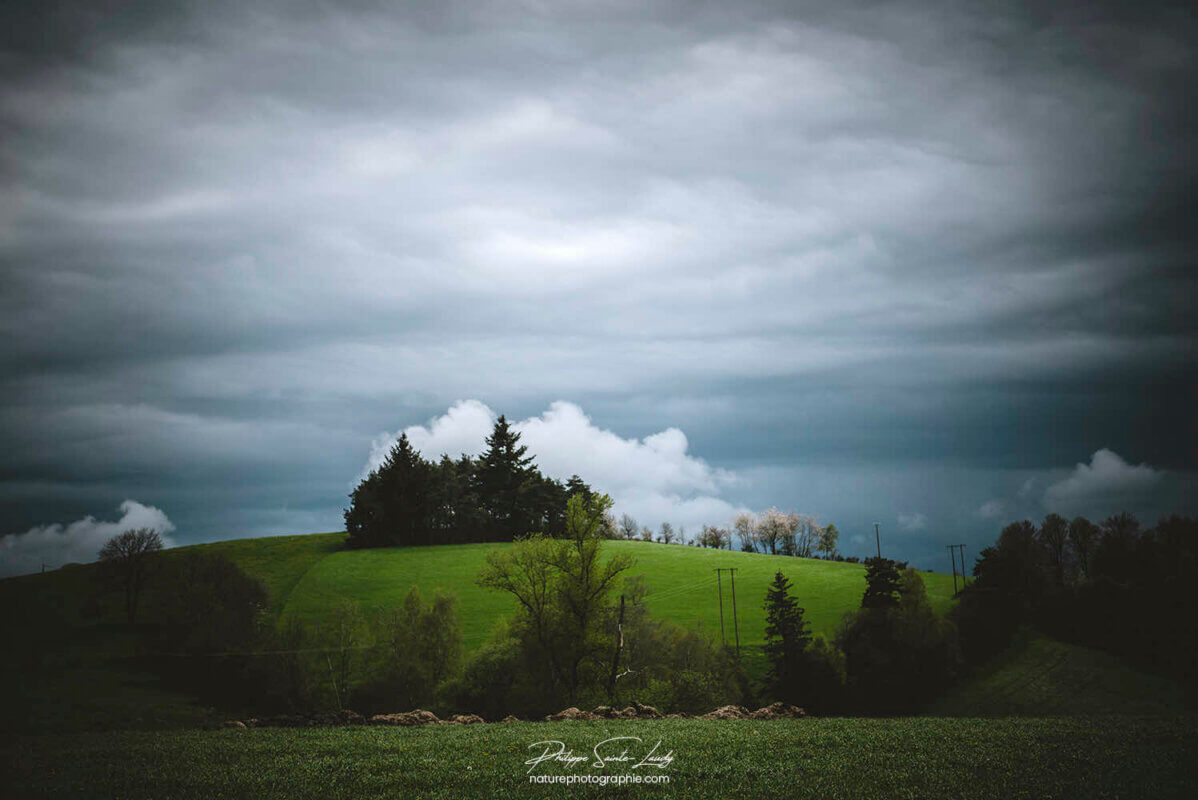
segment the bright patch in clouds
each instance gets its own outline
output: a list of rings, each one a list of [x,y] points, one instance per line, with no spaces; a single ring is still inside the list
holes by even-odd
[[[1089,464],[1079,463],[1067,477],[1050,485],[1044,493],[1044,506],[1050,509],[1077,510],[1099,505],[1108,506],[1138,499],[1162,481],[1164,473],[1145,464],[1131,465],[1111,450],[1103,448],[1093,454]]]
[[[147,506],[133,500],[126,500],[119,505],[120,519],[113,522],[100,521],[89,515],[66,525],[56,523],[35,527],[25,532],[6,535],[0,539],[0,576],[25,574],[39,571],[44,563],[49,568],[57,568],[66,563],[95,561],[104,543],[113,536],[130,529],[149,528],[156,530],[163,536],[165,545],[170,546],[171,542],[165,536],[176,528],[164,512],[153,506]]]
[[[624,437],[596,426],[577,404],[557,400],[543,414],[512,423],[542,473],[562,481],[577,473],[597,490],[611,494],[616,503],[615,515],[630,514],[642,524],[656,528],[664,520],[696,532],[702,524],[725,524],[742,509],[722,497],[723,490],[737,483],[736,474],[714,467],[688,452],[689,443],[684,432],[672,427],[640,439]],[[403,429],[414,447],[432,461],[444,454],[480,456],[498,414],[478,400],[456,402],[446,413],[425,424]],[[383,434],[375,439],[365,473],[379,466],[400,434]]]
[[[995,519],[1001,516],[1005,509],[1005,505],[1003,501],[996,499],[992,499],[982,504],[977,511],[978,516],[987,519]]]
[[[928,522],[925,514],[916,512],[909,513],[899,513],[897,518],[899,530],[908,531],[921,531],[927,528]]]

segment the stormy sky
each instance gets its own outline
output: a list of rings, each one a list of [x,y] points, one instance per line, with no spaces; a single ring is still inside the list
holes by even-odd
[[[339,529],[347,492],[401,429],[429,451],[475,452],[496,413],[516,420],[546,473],[583,475],[645,524],[725,524],[736,509],[784,508],[838,523],[845,553],[866,555],[878,521],[886,553],[947,571],[947,543],[967,542],[972,556],[1010,519],[1132,510],[1151,524],[1161,512],[1198,513],[1195,229],[1194,22],[1185,5],[956,4],[563,2],[363,3],[8,3],[0,14],[0,520],[2,573],[88,558],[88,541],[128,520],[159,519],[175,543]]]

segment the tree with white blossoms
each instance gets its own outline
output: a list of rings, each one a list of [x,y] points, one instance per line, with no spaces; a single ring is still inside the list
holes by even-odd
[[[704,525],[698,538],[699,546],[715,549],[722,549],[730,540],[730,535],[728,530],[714,526]]]
[[[793,550],[796,530],[799,524],[799,518],[797,514],[789,514],[772,507],[761,514],[756,527],[757,533],[757,539],[763,550],[767,550],[771,554],[778,554],[780,548],[784,553],[788,549]]]

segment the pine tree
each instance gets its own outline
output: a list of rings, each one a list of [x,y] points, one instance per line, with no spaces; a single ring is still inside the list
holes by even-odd
[[[805,651],[812,638],[808,624],[804,619],[805,611],[789,593],[791,583],[782,573],[778,572],[767,590],[764,606],[766,613],[765,642],[764,649],[768,664],[766,680],[767,685],[776,698],[790,700],[799,692]]]
[[[867,587],[861,603],[861,608],[884,608],[895,607],[899,606],[900,577],[895,561],[888,559],[875,557],[866,560],[866,577]]]
[[[403,433],[382,463],[351,494],[351,507],[344,514],[351,545],[360,547],[431,543],[437,510],[441,504],[439,483],[434,476],[435,467],[423,459]]]
[[[510,540],[516,536],[530,532],[528,526],[532,520],[527,508],[528,494],[526,485],[535,473],[539,477],[532,463],[532,456],[526,456],[527,447],[519,444],[520,434],[512,429],[503,414],[496,421],[492,434],[486,439],[487,450],[480,459],[478,473],[481,501],[486,514],[491,539]]]

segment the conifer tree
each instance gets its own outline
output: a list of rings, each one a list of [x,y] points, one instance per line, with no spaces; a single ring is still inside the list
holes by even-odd
[[[866,560],[866,577],[867,587],[861,603],[861,608],[884,608],[897,607],[899,603],[900,577],[895,561],[888,559],[875,557]]]
[[[513,429],[502,414],[496,422],[492,434],[486,439],[487,449],[480,459],[478,471],[480,494],[490,530],[490,538],[509,541],[518,535],[529,533],[528,526],[533,515],[529,513],[530,492],[526,485],[536,472],[531,456],[526,456],[527,446],[519,444],[520,434]]]
[[[768,666],[766,680],[768,686],[776,698],[788,698],[794,695],[803,671],[805,651],[812,638],[808,624],[804,618],[805,611],[789,593],[791,586],[789,580],[779,571],[767,590],[764,606],[766,612],[765,643],[764,648]]]

